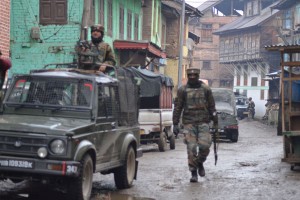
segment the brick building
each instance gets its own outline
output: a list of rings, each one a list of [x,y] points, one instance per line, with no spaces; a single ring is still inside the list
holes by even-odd
[[[0,19],[0,48],[4,57],[9,57],[10,32],[10,0],[1,0],[0,3],[0,14],[1,12]]]
[[[200,18],[194,18],[189,21],[189,30],[195,34],[201,36],[198,44],[194,46],[193,51],[193,67],[197,67],[201,69],[200,78],[208,80],[209,85],[213,87],[225,87],[232,88],[233,84],[233,76],[226,68],[222,67],[219,63],[219,43],[220,43],[218,35],[213,35],[213,32],[217,30],[224,25],[229,23],[237,19],[241,14],[237,10],[243,10],[243,5],[240,1],[236,0],[232,1],[226,0],[211,0],[203,3],[198,8],[204,15]]]

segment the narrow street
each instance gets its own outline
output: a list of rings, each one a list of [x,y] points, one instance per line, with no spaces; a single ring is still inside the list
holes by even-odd
[[[289,164],[281,162],[283,152],[282,137],[276,135],[276,128],[251,120],[245,119],[239,122],[240,134],[238,143],[221,142],[219,145],[217,166],[214,165],[214,158],[213,147],[205,165],[206,175],[204,178],[199,178],[199,183],[189,183],[190,174],[187,165],[185,145],[182,142],[182,138],[177,140],[176,149],[163,152],[159,152],[156,146],[145,146],[145,151],[143,157],[139,159],[138,179],[134,183],[132,188],[124,190],[117,190],[114,184],[113,175],[94,175],[93,192],[92,200],[96,200],[109,199],[113,200],[120,199],[124,200],[129,199],[141,200],[154,199],[159,200],[174,199],[183,200],[187,199],[194,200],[219,200],[224,199],[237,200],[241,199],[262,200],[270,199],[275,200],[294,200],[299,199],[299,195],[300,167],[295,167],[295,171],[291,171]],[[24,197],[16,196],[16,192],[8,192],[8,181],[4,182],[0,182],[0,199],[31,199]]]

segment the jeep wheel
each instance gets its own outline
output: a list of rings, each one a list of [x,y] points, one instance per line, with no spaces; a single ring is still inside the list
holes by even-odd
[[[72,198],[71,199],[85,200],[89,200],[91,195],[92,186],[93,176],[93,162],[90,155],[88,154],[86,154],[81,161],[82,166],[80,170],[80,174],[79,177],[74,180],[73,178],[72,181],[74,181],[69,183],[69,187],[68,196],[69,194]]]
[[[166,134],[163,132],[161,132],[160,135],[160,137],[158,141],[158,147],[160,152],[164,152],[166,150],[167,142]]]
[[[134,179],[135,178],[136,168],[136,156],[134,150],[132,146],[129,146],[126,153],[125,161],[123,166],[117,169],[114,173],[114,180],[117,188],[119,189],[123,189],[131,187]]]
[[[172,132],[172,134],[169,139],[170,145],[170,149],[173,150],[175,149],[175,136]]]

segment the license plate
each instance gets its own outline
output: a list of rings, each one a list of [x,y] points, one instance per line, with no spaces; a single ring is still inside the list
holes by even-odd
[[[16,168],[33,169],[34,167],[34,162],[30,161],[22,160],[17,160],[11,159],[3,160],[4,159],[0,160],[0,167],[9,167]]]

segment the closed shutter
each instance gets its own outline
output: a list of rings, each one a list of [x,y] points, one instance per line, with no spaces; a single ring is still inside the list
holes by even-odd
[[[55,24],[67,24],[67,0],[40,0],[40,24],[44,25]]]

